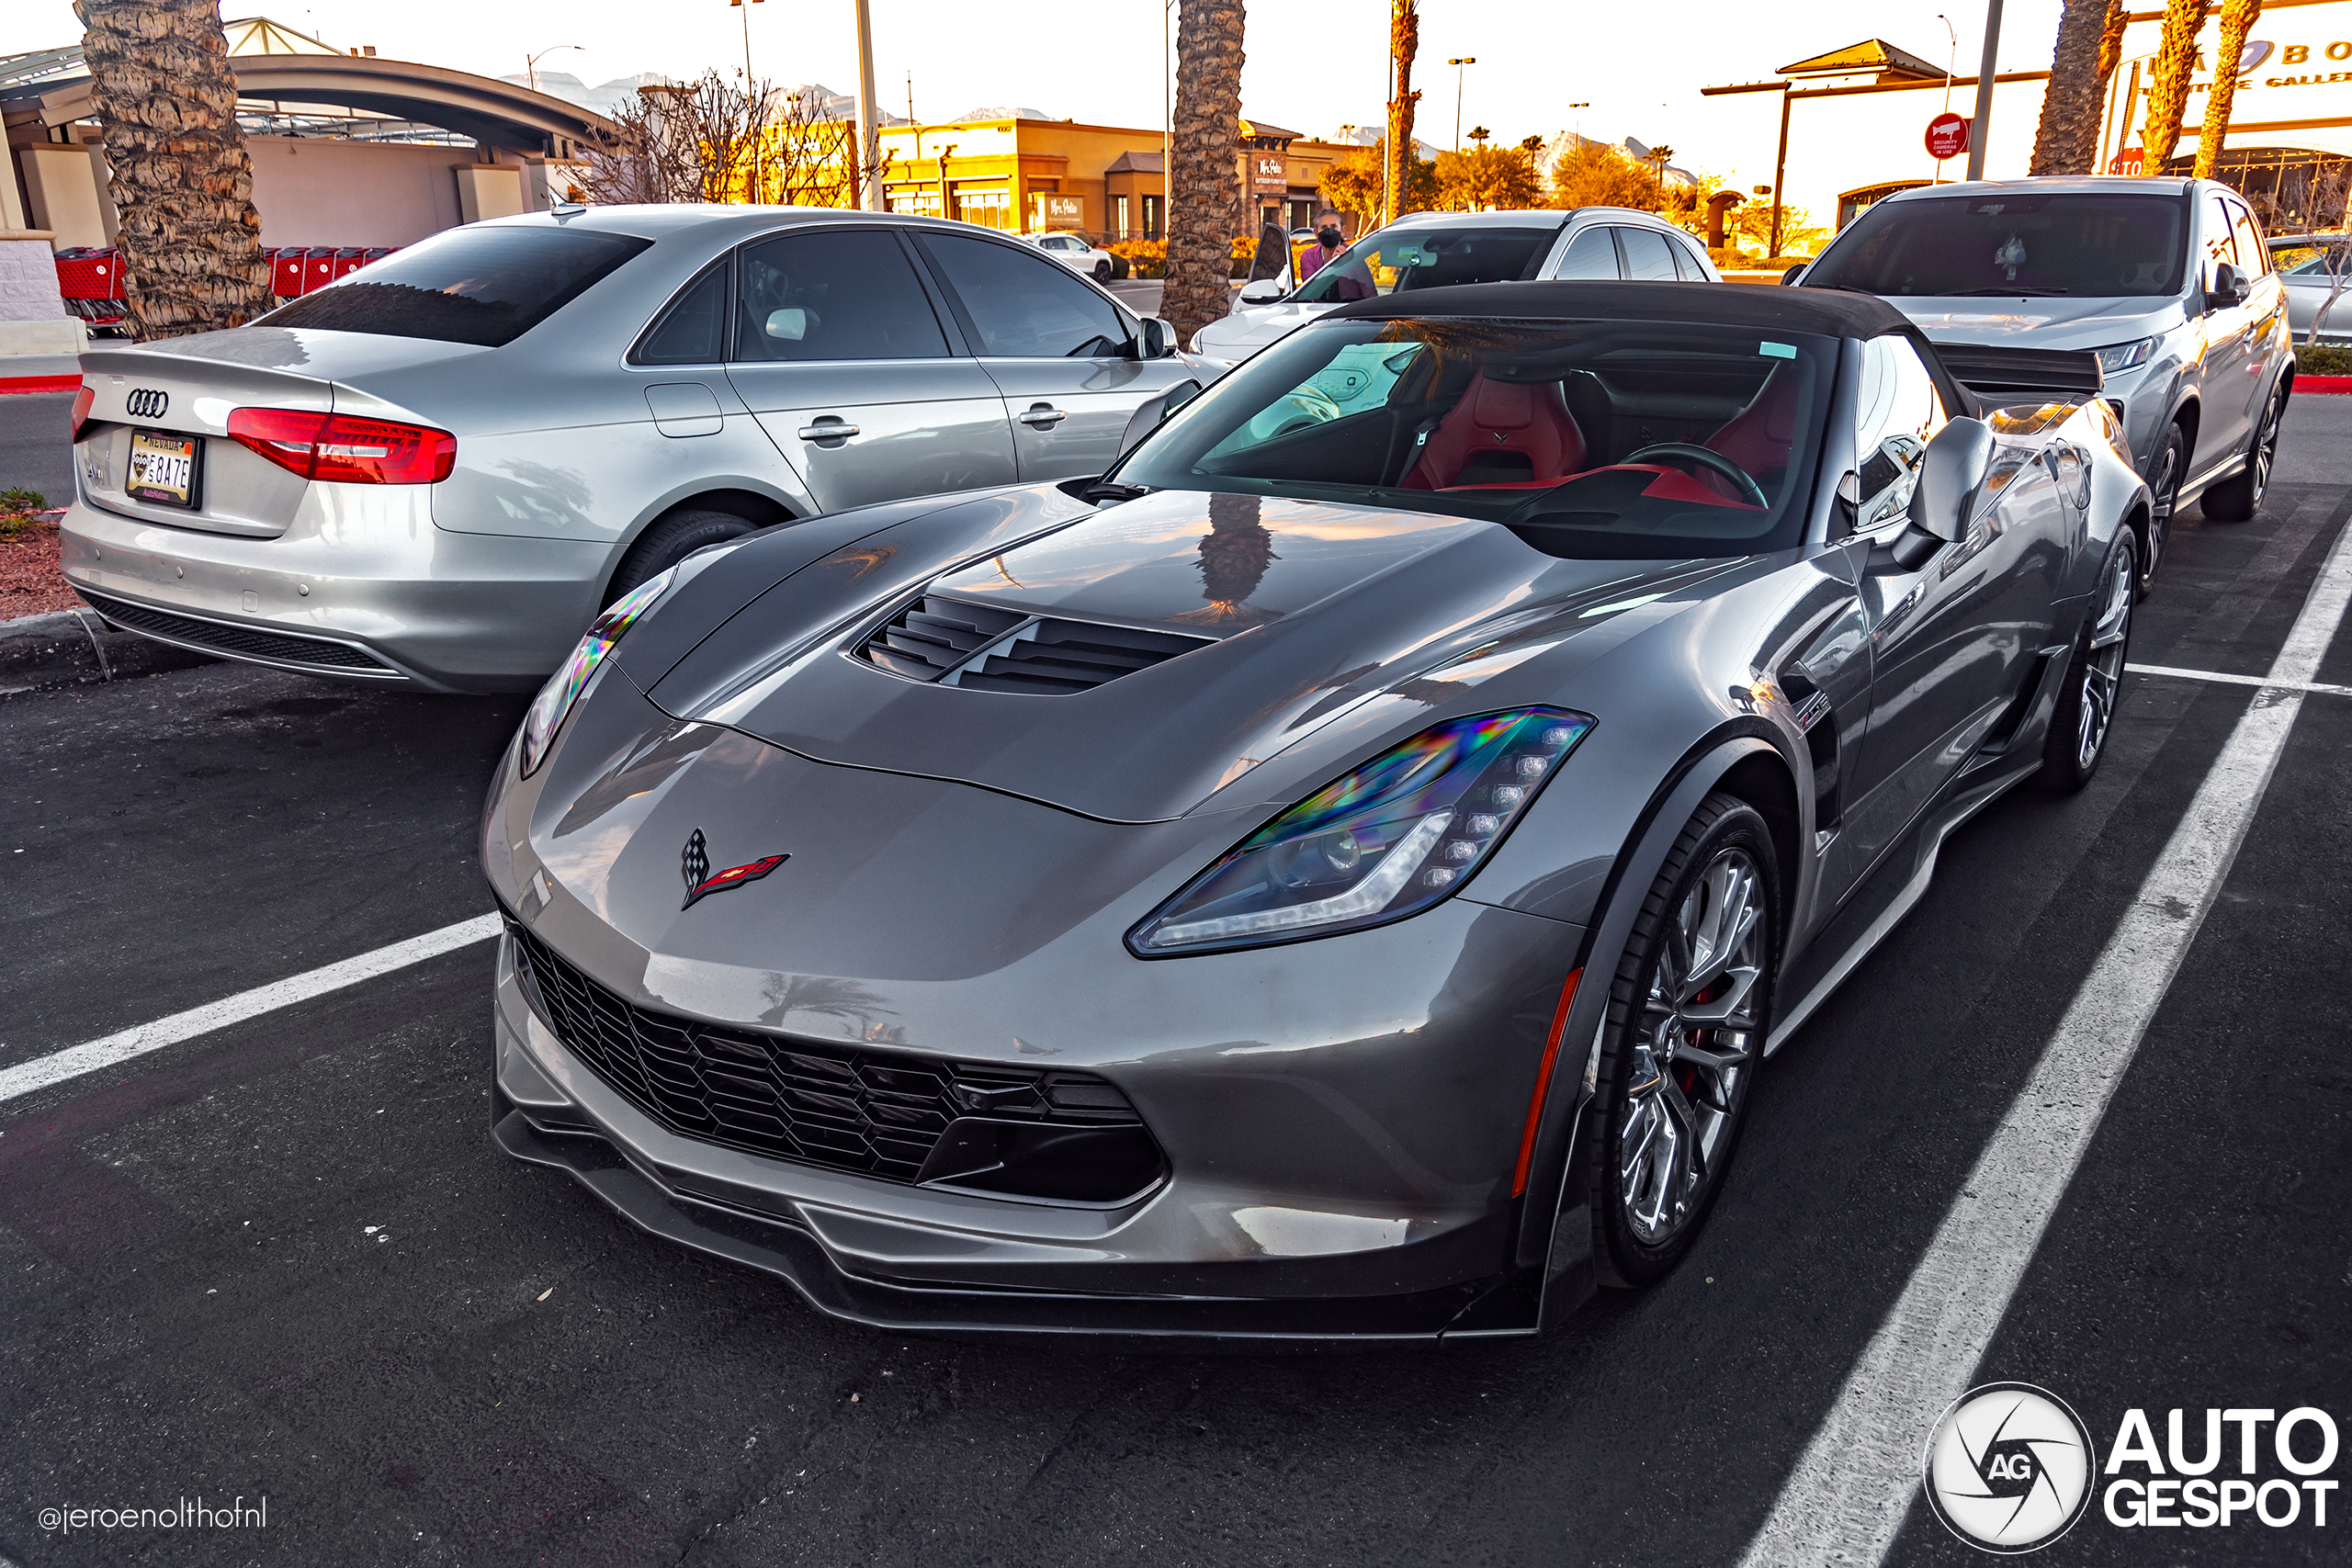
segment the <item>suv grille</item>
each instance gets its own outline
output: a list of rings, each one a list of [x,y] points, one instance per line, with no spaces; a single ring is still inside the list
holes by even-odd
[[[77,590],[108,621],[128,630],[152,635],[227,656],[395,677],[396,671],[358,648],[338,642],[276,633],[177,615],[83,590]]]
[[[526,984],[560,1041],[617,1093],[673,1133],[771,1156],[911,1183],[951,1122],[964,1115],[1069,1128],[1124,1128],[1148,1139],[1135,1111],[1115,1086],[1088,1074],[1018,1068],[804,1043],[660,1013],[630,1005],[510,919],[507,923]]]
[[[917,681],[995,692],[1064,694],[1088,690],[1212,643],[1215,639],[1015,613],[937,595],[927,595],[869,637],[858,653],[875,666]]]

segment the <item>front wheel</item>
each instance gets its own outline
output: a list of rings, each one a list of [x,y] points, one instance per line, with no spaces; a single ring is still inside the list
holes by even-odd
[[[2075,793],[2086,785],[2098,766],[2110,731],[2128,652],[2135,595],[2132,586],[2137,575],[2134,536],[2120,529],[2101,571],[2098,589],[2070,663],[2046,739],[2041,778],[2046,785],[2060,793]]]
[[[2187,434],[2178,423],[2170,425],[2147,478],[2154,503],[2143,547],[2139,551],[2134,587],[2139,598],[2147,597],[2168,544],[2179,492],[2188,462],[2189,447]]]
[[[2208,518],[2229,523],[2251,520],[2258,512],[2274,468],[2285,397],[2284,389],[2274,386],[2268,396],[2243,468],[2236,475],[2207,490],[2202,499],[2202,510]]]
[[[1778,939],[1778,867],[1769,827],[1755,807],[1727,794],[1710,795],[1679,836],[1646,896],[1614,979],[1596,1087],[1601,1130],[1594,1147],[1596,1258],[1603,1282],[1621,1287],[1645,1287],[1670,1270],[1689,1250],[1724,1179],[1769,1029]]]
[[[1113,277],[1113,266],[1109,261],[1097,262],[1093,268],[1093,275],[1098,283],[1108,283]]]

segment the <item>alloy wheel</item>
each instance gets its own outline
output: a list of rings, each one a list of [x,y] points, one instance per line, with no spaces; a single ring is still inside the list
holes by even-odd
[[[2127,553],[2119,550],[2108,568],[2101,601],[2082,669],[2082,689],[2076,707],[2076,763],[2081,772],[2087,773],[2097,761],[2110,728],[2128,649],[2133,599],[2132,564]]]
[[[2278,446],[2282,410],[2282,398],[2275,388],[2267,399],[2252,456],[2252,503],[2258,507],[2270,480]]]
[[[1728,845],[1707,865],[1670,919],[1635,1032],[1620,1123],[1618,1177],[1624,1219],[1645,1247],[1660,1247],[1673,1238],[1698,1211],[1712,1162],[1718,1162],[1760,1039],[1765,937],[1762,878],[1746,850]]]
[[[2152,501],[2151,516],[2145,537],[2145,558],[2138,570],[2143,588],[2154,581],[2166,547],[2173,515],[2177,506],[2185,459],[2184,442],[2176,426],[2165,444],[2157,472],[2149,479]]]

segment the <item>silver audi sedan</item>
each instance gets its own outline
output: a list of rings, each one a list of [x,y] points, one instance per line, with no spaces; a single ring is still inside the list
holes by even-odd
[[[1207,371],[1177,354],[1169,332],[1031,247],[970,225],[833,209],[673,206],[578,209],[464,226],[416,244],[243,328],[85,354],[74,417],[77,490],[63,525],[63,571],[79,593],[119,628],[220,655],[331,677],[458,693],[529,689],[545,681],[601,607],[696,550],[760,528],[871,503],[1103,472],[1139,404]]]

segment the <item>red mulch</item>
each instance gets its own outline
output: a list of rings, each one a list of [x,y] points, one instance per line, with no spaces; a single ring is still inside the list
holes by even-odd
[[[60,539],[57,514],[40,514],[10,530],[0,521],[0,621],[76,607],[83,603],[67,585],[60,571]]]

